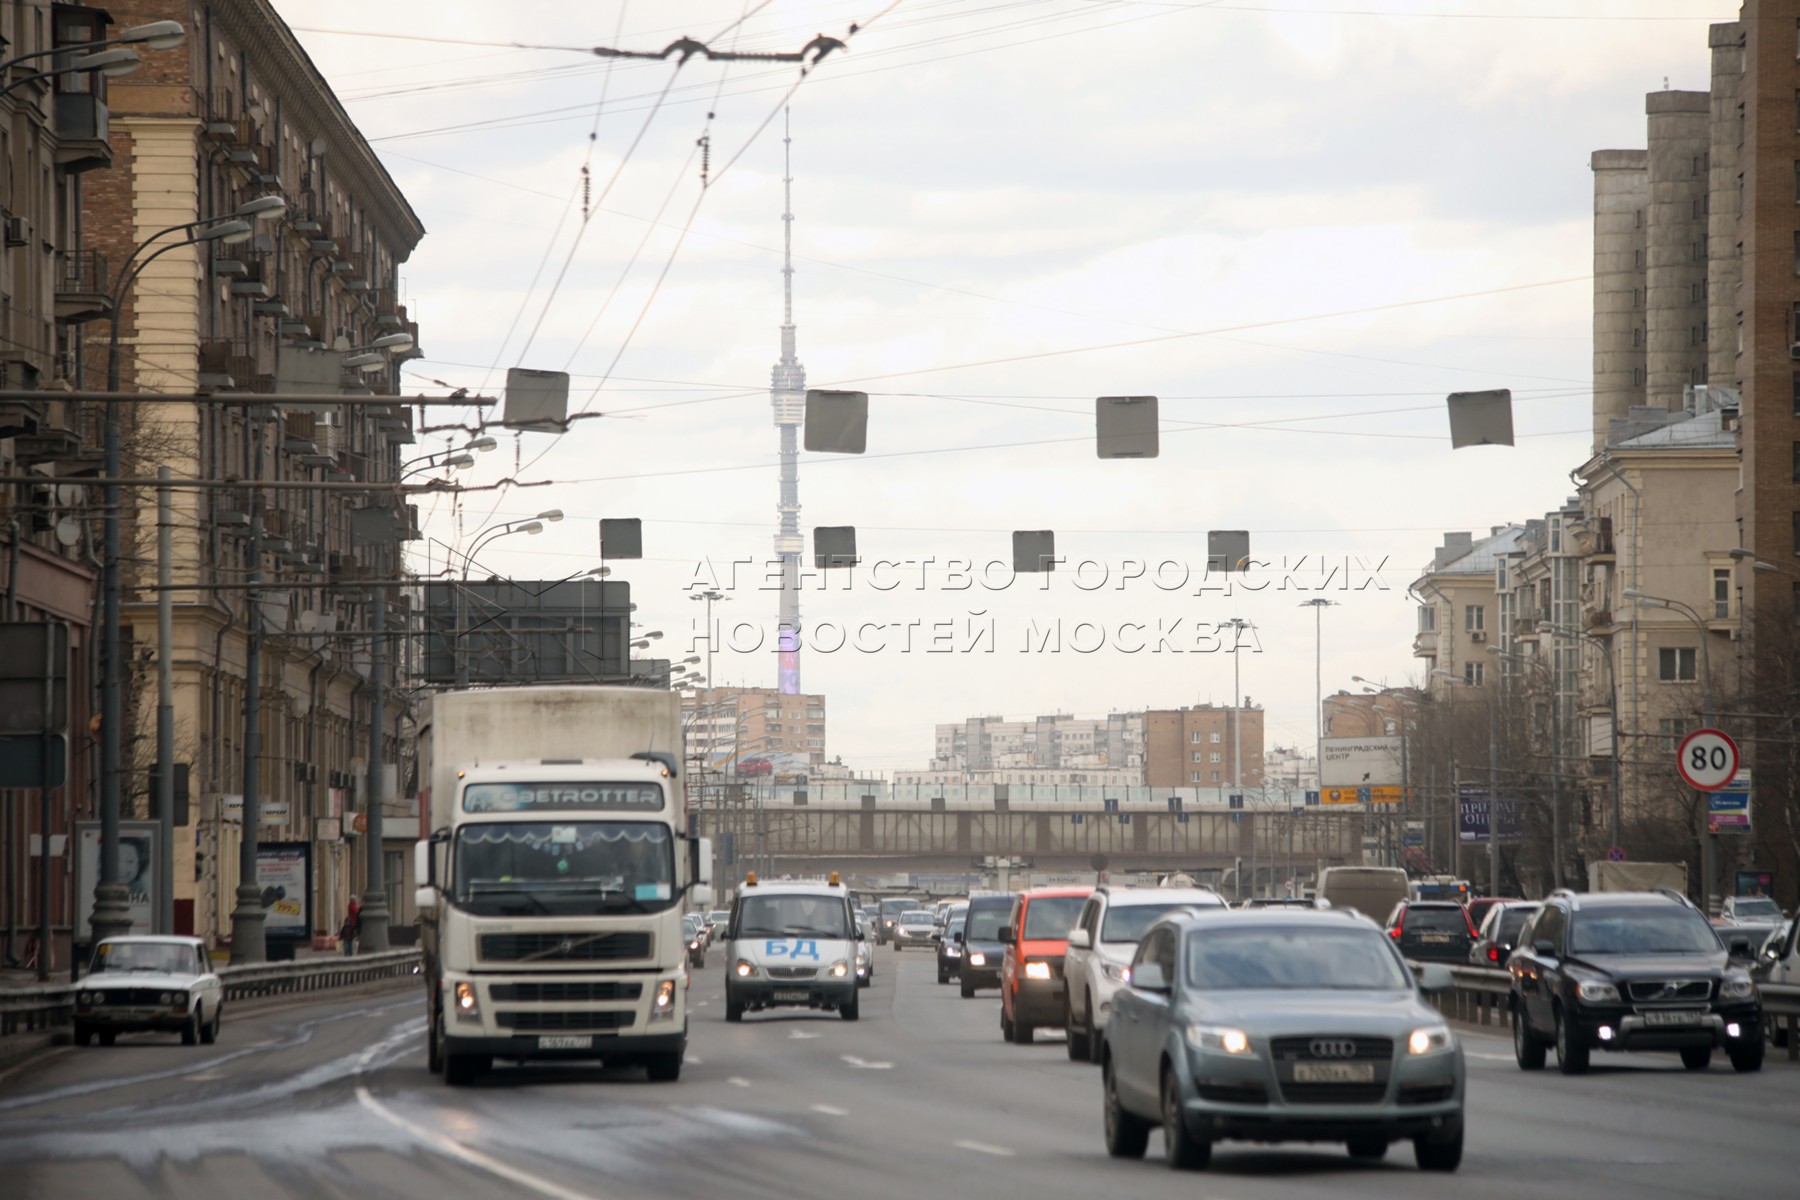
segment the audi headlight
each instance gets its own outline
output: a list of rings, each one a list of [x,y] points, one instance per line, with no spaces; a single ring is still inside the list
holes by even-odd
[[[840,960],[832,965],[829,970],[830,975],[835,978],[844,978],[849,972],[849,965],[844,961]]]
[[[739,959],[736,963],[734,969],[737,976],[741,978],[746,978],[752,976],[755,971],[754,966],[747,960]]]
[[[970,965],[976,967],[984,967],[987,963],[986,955],[980,952],[973,952],[969,954],[967,961]]]
[[[1235,1055],[1249,1055],[1252,1051],[1247,1034],[1240,1029],[1194,1023],[1186,1027],[1186,1037],[1191,1047],[1202,1051]]]
[[[1052,977],[1051,965],[1046,962],[1038,962],[1034,961],[1025,963],[1025,976],[1029,979],[1043,981],[1049,981]]]
[[[1414,1029],[1408,1039],[1408,1049],[1410,1054],[1421,1055],[1449,1049],[1452,1043],[1450,1029],[1443,1025]]]
[[[674,1002],[676,981],[672,978],[659,981],[655,995],[650,1019],[654,1021],[672,1019],[675,1012]]]
[[[1109,962],[1104,962],[1103,971],[1106,978],[1114,982],[1123,983],[1129,982],[1130,974],[1128,966]]]
[[[1725,975],[1721,983],[1720,998],[1727,1000],[1747,1000],[1757,997],[1757,986],[1748,974],[1740,972],[1732,972]]]
[[[474,1018],[478,1015],[478,996],[473,984],[465,981],[456,983],[454,991],[455,1008],[459,1016]]]
[[[1617,986],[1612,982],[1597,980],[1593,981],[1583,981],[1577,984],[1577,995],[1581,1001],[1589,1003],[1619,1003],[1620,998]]]

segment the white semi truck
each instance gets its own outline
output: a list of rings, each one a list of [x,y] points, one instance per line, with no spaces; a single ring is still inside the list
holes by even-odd
[[[686,1046],[688,1010],[683,908],[710,904],[711,849],[706,840],[687,836],[679,697],[646,687],[528,686],[445,691],[424,698],[418,722],[421,839],[415,851],[429,1026],[429,1065],[452,1085],[467,1085],[497,1059],[599,1058],[609,1065],[644,1065],[655,1082],[678,1079]]]

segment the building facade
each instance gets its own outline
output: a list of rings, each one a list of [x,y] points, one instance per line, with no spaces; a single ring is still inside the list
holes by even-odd
[[[173,566],[175,611],[176,761],[191,764],[194,825],[177,838],[177,928],[214,936],[229,931],[242,829],[232,801],[254,785],[262,811],[258,841],[312,845],[312,933],[327,938],[367,876],[366,811],[373,587],[399,577],[397,545],[411,523],[394,490],[411,433],[410,411],[377,402],[397,389],[400,361],[414,352],[417,333],[400,301],[400,267],[423,236],[423,225],[268,0],[121,0],[113,17],[126,25],[171,18],[189,27],[188,44],[114,87],[110,142],[116,166],[83,193],[86,238],[108,262],[137,272],[121,306],[118,361],[110,362],[104,340],[85,346],[81,369],[96,388],[115,370],[124,392],[177,398],[132,403],[125,475],[148,476],[165,464],[180,478],[281,482],[279,489],[214,486],[176,490]],[[385,873],[392,920],[408,921],[407,850],[418,831],[404,765],[387,780]],[[127,710],[127,811],[143,806],[155,700],[143,669],[134,669]],[[247,241],[184,243],[178,227],[223,224],[247,203],[278,195],[286,204],[280,215],[252,217]],[[146,648],[156,640],[148,567],[126,570],[126,644]],[[127,562],[153,559],[153,498],[127,491]],[[259,756],[245,775],[246,666],[260,643]],[[317,406],[220,402],[226,393],[318,393]],[[401,763],[401,705],[390,704],[383,760]],[[397,592],[389,630],[405,627]],[[266,584],[255,604],[245,598],[250,581]]]
[[[1013,721],[1000,716],[971,717],[961,722],[936,725],[933,769],[942,772],[962,771],[972,773],[1003,770],[1136,772],[1140,783],[1144,764],[1144,719],[1142,713],[1116,713],[1091,718],[1060,713]]]
[[[1494,671],[1493,656],[1486,652],[1490,645],[1499,646],[1499,613],[1496,571],[1503,555],[1513,553],[1524,530],[1519,525],[1494,526],[1487,537],[1477,540],[1468,532],[1446,533],[1430,564],[1409,589],[1419,603],[1414,655],[1423,661],[1427,690],[1437,695],[1458,682],[1467,687],[1484,687]]]
[[[766,762],[771,773],[782,774],[826,764],[826,706],[823,694],[788,694],[772,688],[740,687],[707,687],[683,694],[683,711],[689,760],[701,762],[705,769],[731,774],[759,773]]]
[[[1217,707],[1210,704],[1172,710],[1150,710],[1145,713],[1145,781],[1152,787],[1213,787],[1261,789],[1265,776],[1264,711],[1247,700],[1244,707]]]

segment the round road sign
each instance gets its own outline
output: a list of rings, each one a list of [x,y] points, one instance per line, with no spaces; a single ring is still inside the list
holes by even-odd
[[[1678,769],[1683,779],[1696,790],[1712,792],[1726,787],[1737,774],[1739,767],[1739,748],[1727,734],[1715,729],[1702,729],[1690,734],[1681,742],[1677,752]]]
[[[1608,861],[1617,863],[1626,861],[1626,852],[1621,846],[1613,846],[1608,851],[1606,857]]]

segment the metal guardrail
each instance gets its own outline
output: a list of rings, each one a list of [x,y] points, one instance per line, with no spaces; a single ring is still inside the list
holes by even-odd
[[[415,974],[420,962],[420,951],[415,948],[351,957],[321,957],[288,962],[222,967],[219,972],[228,1004],[351,987]],[[0,990],[0,1037],[13,1034],[46,1032],[67,1027],[72,1022],[76,991],[82,990],[79,983]]]
[[[1509,1027],[1508,1000],[1510,977],[1506,969],[1447,964],[1455,984],[1450,990],[1430,997],[1433,1004],[1448,1018],[1473,1025]],[[1762,983],[1759,987],[1768,1032],[1781,1034],[1789,1061],[1800,1061],[1800,986]],[[1415,973],[1421,964],[1413,962]]]

